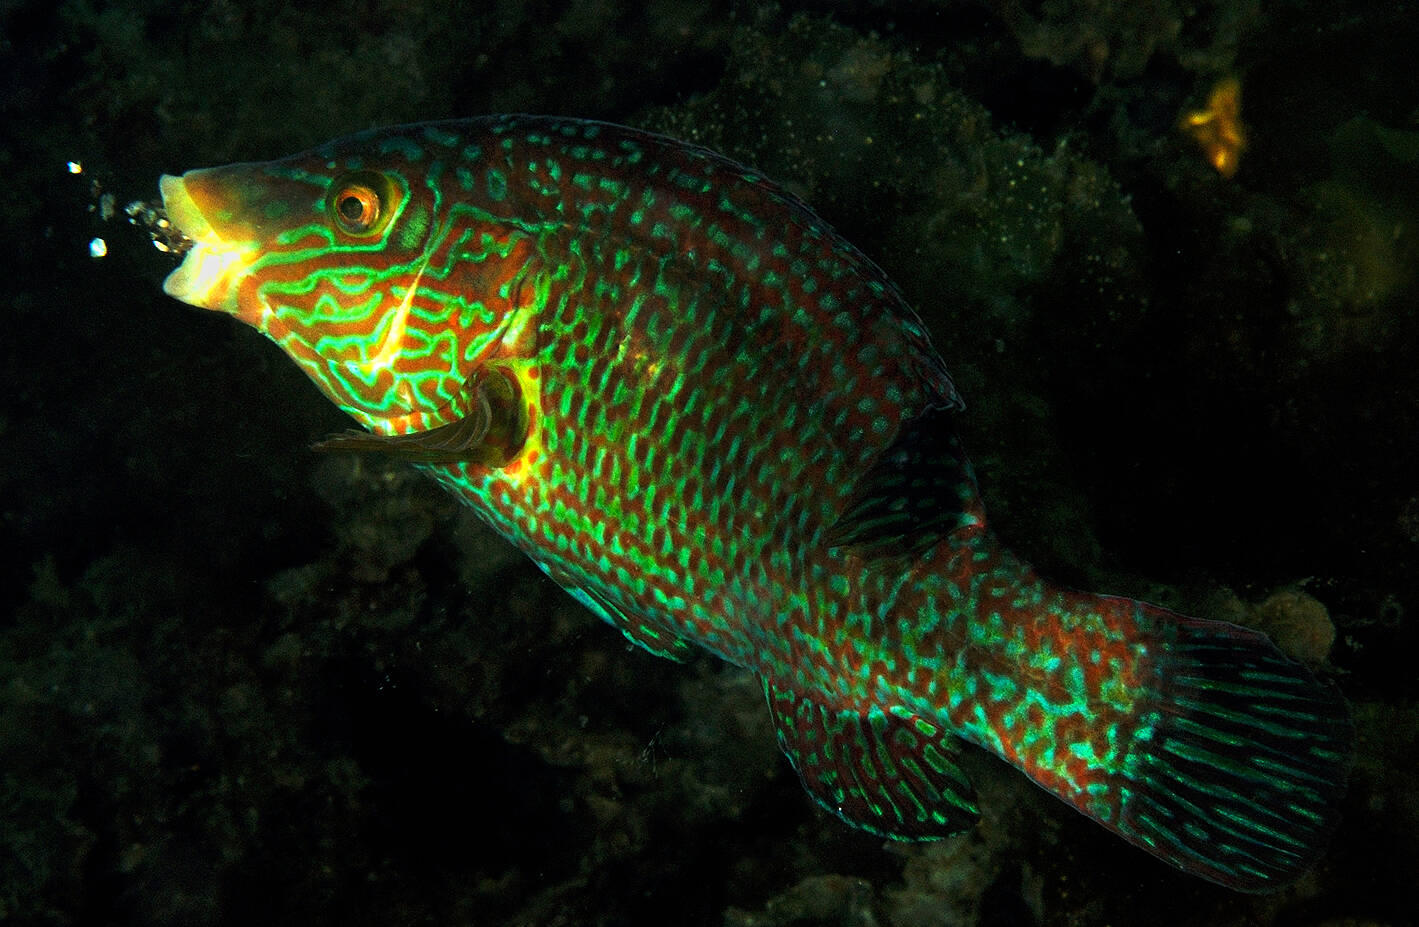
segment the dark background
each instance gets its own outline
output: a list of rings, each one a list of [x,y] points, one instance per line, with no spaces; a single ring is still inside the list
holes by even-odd
[[[1419,817],[1414,791],[1419,594],[1419,80],[1419,10],[1408,4],[1025,0],[748,4],[602,0],[189,3],[0,2],[0,545],[0,921],[19,924],[570,924],[805,925],[1414,923]],[[815,810],[775,748],[757,682],[706,657],[680,667],[631,650],[430,483],[397,464],[313,455],[308,444],[345,424],[275,347],[229,319],[181,307],[158,290],[172,263],[133,229],[94,212],[94,183],[124,202],[155,197],[159,173],[282,155],[365,126],[503,111],[551,112],[628,122],[707,143],[780,179],[888,270],[923,314],[969,405],[962,422],[995,524],[1010,544],[1060,581],[1262,626],[1337,682],[1354,706],[1360,750],[1340,832],[1317,870],[1278,896],[1241,896],[1171,871],[1069,811],[990,758],[974,758],[984,820],[971,834],[930,846],[884,845]],[[1234,179],[1221,179],[1176,123],[1225,74],[1240,77],[1251,144]],[[87,256],[99,234],[110,256]]]

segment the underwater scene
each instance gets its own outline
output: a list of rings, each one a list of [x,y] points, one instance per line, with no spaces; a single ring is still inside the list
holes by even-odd
[[[0,3],[0,162],[4,167],[0,446],[0,924],[713,925],[727,927],[954,927],[958,925],[1403,925],[1419,923],[1419,799],[1419,89],[1419,13],[1404,4],[1161,0],[845,0],[841,2],[116,2]]]

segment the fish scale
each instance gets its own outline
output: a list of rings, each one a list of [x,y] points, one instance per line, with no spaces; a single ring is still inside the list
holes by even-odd
[[[161,181],[169,218],[193,244],[164,287],[183,301],[232,314],[275,340],[328,397],[368,429],[327,440],[321,448],[394,454],[429,472],[592,611],[651,653],[681,659],[699,645],[761,678],[779,742],[815,801],[851,824],[894,839],[936,839],[972,826],[977,806],[958,759],[965,741],[993,751],[1052,793],[1141,848],[1184,870],[1240,890],[1267,891],[1296,878],[1317,859],[1336,823],[1353,737],[1344,701],[1254,631],[1182,616],[1142,602],[1051,586],[994,540],[953,421],[963,406],[921,323],[883,272],[789,194],[752,171],[701,148],[626,128],[563,118],[509,116],[373,130],[279,161],[195,171]]]
[[[531,509],[555,515],[540,522],[563,536],[579,522],[558,513],[601,513],[590,501],[592,488],[627,474],[619,519],[610,532],[619,539],[629,577],[604,569],[593,572],[564,559],[544,561],[561,582],[578,588],[617,589],[627,586],[634,597],[660,606],[652,620],[658,632],[692,638],[721,654],[743,654],[763,643],[752,639],[753,623],[731,620],[720,611],[741,612],[748,601],[794,585],[784,581],[800,568],[801,555],[786,541],[805,534],[806,523],[830,519],[832,501],[789,491],[806,480],[825,481],[856,462],[828,452],[828,434],[819,416],[803,416],[794,434],[800,446],[824,447],[815,457],[779,453],[780,437],[761,423],[765,399],[797,387],[805,372],[791,368],[775,379],[754,374],[769,360],[770,345],[742,339],[736,349],[704,304],[718,300],[719,286],[692,275],[672,281],[662,269],[654,275],[660,284],[617,324],[587,325],[586,318],[614,319],[614,304],[596,305],[599,293],[584,294],[590,304],[552,290],[549,330],[567,332],[568,339],[549,339],[543,370],[556,368],[558,375],[543,377],[542,409],[554,410],[561,424],[546,428],[543,441],[550,467],[544,499],[532,499]],[[624,280],[626,290],[660,260],[650,253],[623,260],[603,254],[597,280]],[[697,583],[723,588],[718,609],[689,614],[693,630],[675,630],[688,616],[666,604],[698,599]],[[755,402],[715,389],[703,371],[712,366],[724,380],[759,381]],[[702,544],[699,537],[721,535],[706,528],[722,510],[731,543]],[[560,543],[586,550],[600,545],[585,528]],[[622,593],[611,601],[620,613],[635,608]],[[606,400],[607,382],[621,384]],[[695,551],[695,570],[686,568],[690,552]],[[601,299],[621,289],[610,283]],[[759,522],[773,512],[768,530]],[[732,628],[738,639],[723,637]]]

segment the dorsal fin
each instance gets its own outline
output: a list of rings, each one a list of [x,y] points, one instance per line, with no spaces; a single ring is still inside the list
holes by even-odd
[[[463,405],[468,411],[457,419],[432,429],[397,435],[380,435],[354,430],[331,436],[313,446],[313,451],[376,452],[415,462],[439,464],[470,462],[496,467],[504,465],[516,456],[527,437],[526,411],[514,375],[495,368],[488,372],[471,375],[464,384]]]
[[[984,523],[973,472],[954,430],[949,412],[933,409],[903,424],[895,439],[857,483],[848,504],[828,533],[828,544],[835,548],[850,547],[863,554],[918,556],[957,528]]]

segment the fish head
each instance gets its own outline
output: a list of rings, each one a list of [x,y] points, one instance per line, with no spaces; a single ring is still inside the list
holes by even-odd
[[[461,150],[456,138],[446,131],[435,140],[417,126],[365,132],[283,160],[229,165],[162,177],[160,183],[166,217],[189,244],[181,263],[164,281],[164,291],[185,303],[235,316],[276,342],[334,403],[378,435],[398,435],[424,431],[455,421],[468,411],[470,377],[494,352],[507,324],[506,313],[489,308],[459,267],[457,241],[467,241],[469,230],[456,228],[439,182]]]

